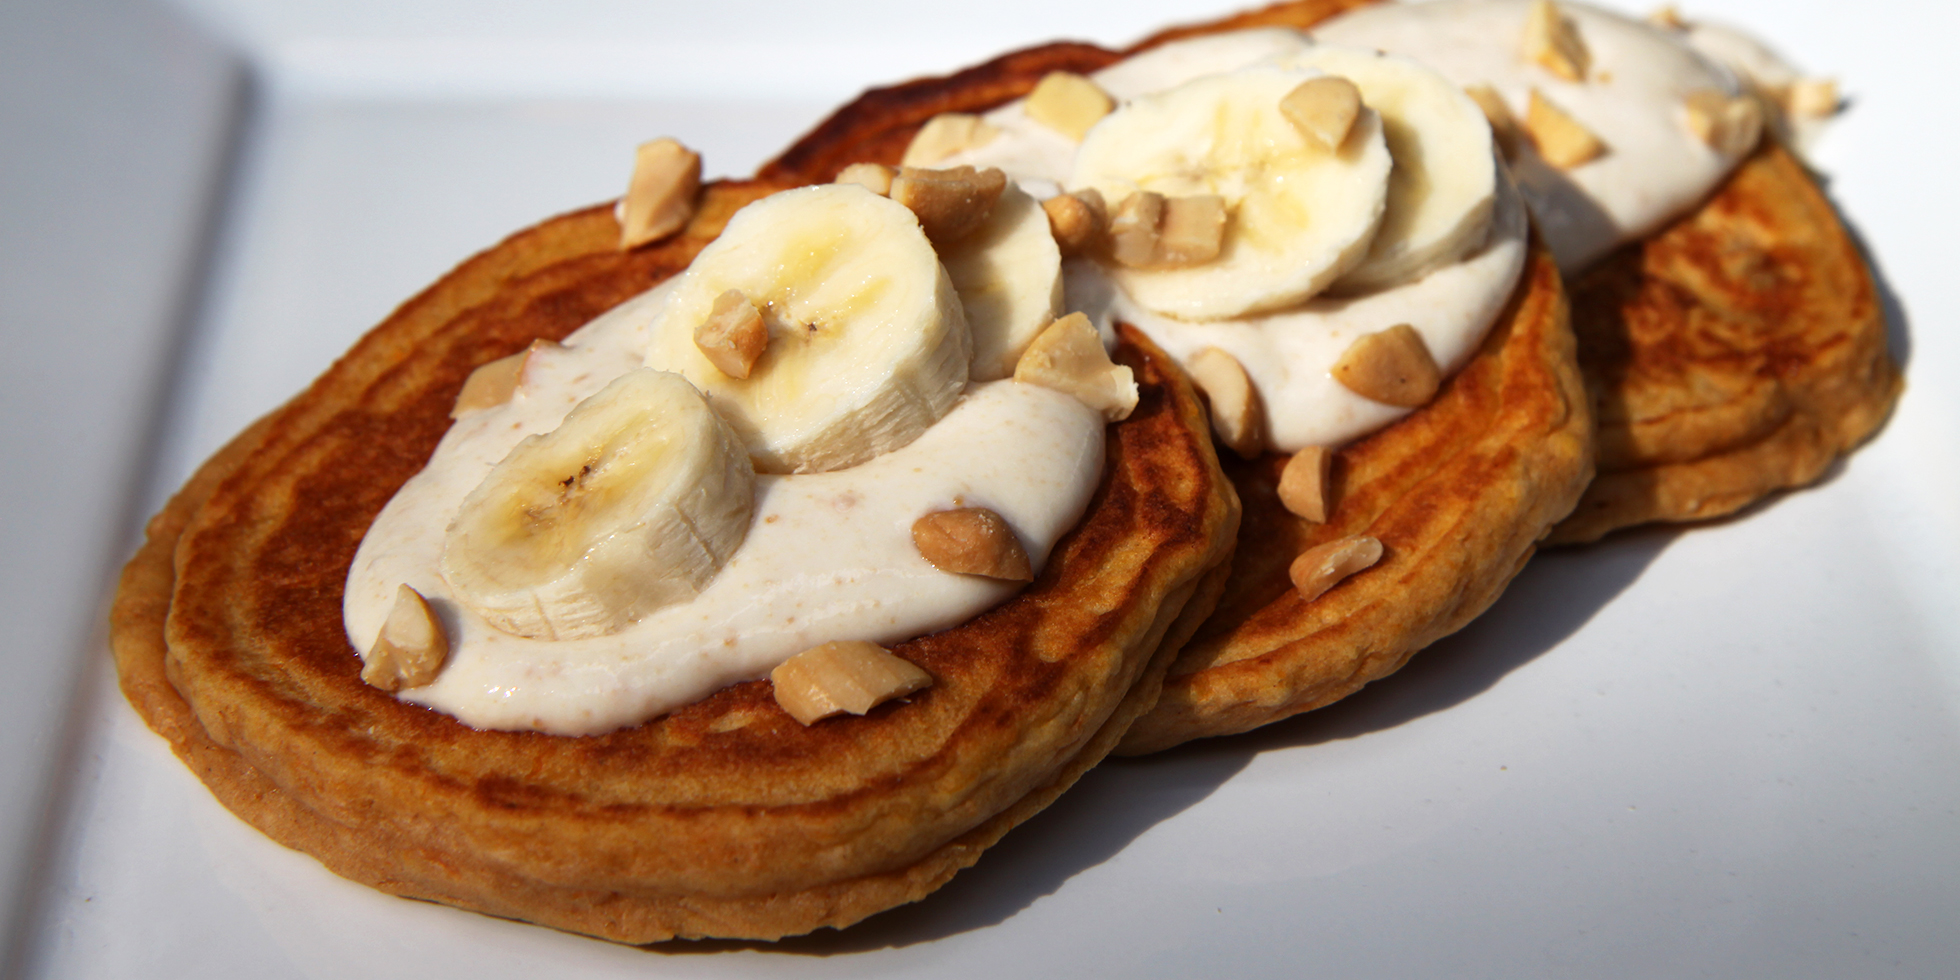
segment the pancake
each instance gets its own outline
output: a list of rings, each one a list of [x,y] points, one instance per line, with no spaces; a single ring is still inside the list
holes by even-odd
[[[1704,205],[1660,233],[1617,251],[1572,282],[1573,319],[1584,372],[1599,424],[1598,476],[1573,514],[1555,529],[1554,543],[1588,542],[1622,527],[1658,521],[1698,521],[1730,514],[1774,492],[1811,483],[1881,426],[1903,388],[1903,378],[1888,353],[1884,319],[1870,270],[1827,199],[1794,155],[1767,140]]]
[[[385,891],[632,943],[698,936],[768,939],[851,922],[931,892],[1101,759],[1155,694],[1170,655],[1215,599],[1239,510],[1217,464],[1200,402],[1169,360],[1139,335],[1125,334],[1117,356],[1137,373],[1142,398],[1132,417],[1110,428],[1102,482],[1080,524],[1059,543],[1039,578],[1019,596],[957,627],[895,647],[936,679],[908,700],[804,728],[777,706],[766,680],[738,684],[661,718],[602,736],[574,737],[475,729],[367,686],[341,623],[341,588],[365,528],[398,487],[419,469],[448,425],[448,411],[470,370],[542,338],[556,338],[683,268],[738,207],[785,185],[754,180],[710,185],[695,220],[678,239],[622,253],[610,204],[549,220],[471,259],[394,313],[302,394],[217,453],[151,523],[147,543],[126,568],[112,617],[113,643],[125,695],[225,806],[278,841],[312,854],[333,871]]]

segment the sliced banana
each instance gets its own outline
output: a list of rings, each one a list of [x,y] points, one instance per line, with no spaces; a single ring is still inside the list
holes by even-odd
[[[1322,73],[1317,70],[1260,65],[1221,75],[1204,76],[1124,105],[1089,132],[1077,155],[1069,187],[1097,189],[1107,201],[1118,202],[1140,189],[1171,196],[1218,195],[1225,199],[1229,216],[1219,258],[1182,268],[1111,268],[1110,273],[1133,300],[1153,312],[1185,319],[1227,318],[1290,306],[1319,291],[1362,260],[1384,212],[1391,163],[1378,114],[1364,110],[1341,147],[1331,149],[1302,134],[1280,111],[1280,102],[1299,84]]]
[[[959,296],[910,209],[853,184],[830,184],[785,191],[748,205],[732,218],[720,236],[697,256],[652,324],[646,366],[679,373],[695,384],[740,436],[758,470],[765,472],[819,472],[846,467],[907,444],[950,409],[967,383],[971,343]],[[707,360],[693,343],[693,328],[710,315],[715,298],[737,288],[761,310],[769,343],[745,380],[729,377]]]
[[[1410,281],[1463,256],[1483,243],[1496,197],[1496,171],[1490,127],[1480,108],[1463,90],[1442,75],[1411,60],[1366,49],[1320,44],[1288,59],[1285,64],[1349,78],[1359,89],[1365,104],[1380,114],[1388,148],[1394,163],[1388,184],[1386,212],[1364,260],[1333,285],[1336,292],[1359,293]]]
[[[555,431],[525,437],[464,500],[445,537],[439,570],[459,601],[500,631],[540,639],[576,639],[613,634],[654,609],[691,598],[716,574],[747,534],[753,503],[755,475],[738,437],[686,380],[675,374],[640,368],[625,374],[574,408]]]
[[[1060,253],[1042,205],[1010,182],[984,224],[978,230],[941,250],[941,259],[960,298],[972,339],[971,379],[978,382],[1011,377],[1017,360],[1033,339],[1060,314],[1063,291]]]

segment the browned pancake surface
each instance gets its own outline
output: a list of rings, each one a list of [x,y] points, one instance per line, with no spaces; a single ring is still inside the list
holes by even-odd
[[[1902,378],[1887,352],[1884,320],[1870,271],[1814,181],[1788,151],[1768,141],[1704,205],[1658,235],[1623,248],[1575,281],[1572,314],[1583,367],[1599,421],[1598,477],[1574,513],[1555,531],[1554,542],[1591,541],[1617,528],[1646,522],[1699,520],[1728,514],[1777,490],[1809,483],[1882,424],[1903,386]]]
[[[418,470],[448,425],[447,411],[469,370],[540,337],[556,338],[683,267],[735,209],[778,185],[729,182],[709,188],[701,214],[680,240],[620,254],[609,207],[568,215],[518,235],[463,266],[397,312],[303,394],[213,460],[153,524],[151,542],[128,568],[115,615],[115,643],[127,695],[228,806],[281,841],[311,852],[337,872],[387,890],[634,942],[689,935],[767,938],[855,920],[928,893],[1106,753],[1137,711],[1151,702],[1166,659],[1152,656],[1195,624],[1176,617],[1229,548],[1238,508],[1213,456],[1200,404],[1175,369],[1140,336],[1121,348],[1144,390],[1135,415],[1110,429],[1104,480],[1083,521],[1057,548],[1041,578],[1020,596],[964,625],[897,648],[935,676],[932,688],[864,716],[800,727],[775,704],[766,681],[737,685],[650,724],[585,739],[476,730],[366,686],[341,626],[341,586],[365,528],[401,483]]]

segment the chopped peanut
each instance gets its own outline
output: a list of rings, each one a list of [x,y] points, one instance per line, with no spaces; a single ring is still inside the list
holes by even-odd
[[[901,162],[904,166],[923,167],[932,165],[965,150],[985,145],[997,137],[1001,131],[976,115],[961,113],[943,113],[929,119],[914,137],[904,154]]]
[[[1590,54],[1574,22],[1563,16],[1551,0],[1535,0],[1527,14],[1523,43],[1526,60],[1536,63],[1564,80],[1583,83],[1590,65]]]
[[[1148,191],[1136,191],[1124,199],[1111,220],[1109,230],[1112,257],[1120,264],[1140,268],[1163,268],[1197,264],[1215,259],[1222,249],[1226,214],[1224,199],[1214,194],[1172,198]]]
[[[542,349],[561,347],[556,342],[541,339],[533,341],[524,351],[480,365],[466,380],[450,412],[450,417],[454,419],[508,402],[522,383],[526,368],[532,363],[533,356]]]
[[[1091,253],[1098,249],[1106,236],[1107,214],[1106,206],[1100,193],[1091,188],[1055,196],[1043,202],[1043,207],[1048,217],[1052,234],[1064,258]]]
[[[445,631],[424,597],[405,583],[398,587],[396,600],[364,662],[360,678],[367,684],[389,692],[428,685],[439,674],[449,652],[449,643]]]
[[[1345,579],[1376,564],[1383,555],[1384,548],[1378,539],[1368,536],[1350,536],[1311,548],[1297,557],[1289,567],[1289,577],[1306,602],[1311,602]]]
[[[1293,454],[1283,469],[1277,489],[1278,496],[1283,506],[1290,512],[1310,522],[1325,523],[1331,508],[1329,502],[1331,463],[1335,452],[1325,447],[1306,447]]]
[[[1029,118],[1071,139],[1080,141],[1090,128],[1114,109],[1114,100],[1099,86],[1087,77],[1072,72],[1056,71],[1045,75],[1024,101],[1024,110]]]
[[[860,162],[848,165],[838,174],[833,182],[839,184],[858,184],[880,195],[889,195],[892,181],[896,173],[895,169],[878,163]]]
[[[1108,421],[1119,421],[1130,416],[1140,397],[1130,367],[1114,364],[1103,347],[1101,337],[1086,315],[1076,312],[1058,319],[1034,339],[1016,364],[1014,381],[1042,386],[1074,396],[1088,406],[1101,412]]]
[[[1508,106],[1494,88],[1486,84],[1478,84],[1465,87],[1464,91],[1480,108],[1489,122],[1493,138],[1505,160],[1512,160],[1516,157],[1518,145],[1522,135],[1518,122]]]
[[[1192,356],[1188,365],[1191,376],[1209,400],[1212,427],[1219,440],[1243,458],[1254,459],[1264,451],[1263,409],[1250,379],[1240,361],[1229,353],[1216,347],[1205,347]]]
[[[733,378],[746,379],[767,347],[769,336],[759,310],[739,289],[728,289],[716,298],[708,318],[697,325],[694,331],[694,341],[698,350],[721,372]]]
[[[1595,159],[1606,151],[1605,145],[1579,122],[1546,99],[1535,88],[1530,91],[1525,128],[1540,156],[1555,168],[1567,170]]]
[[[1008,523],[996,512],[982,507],[962,507],[927,514],[913,523],[912,534],[915,545],[924,559],[940,570],[960,574],[969,574],[1010,581],[1032,581],[1032,573],[1029,558]]]
[[[933,679],[923,669],[873,643],[862,641],[832,641],[799,653],[773,669],[770,675],[776,701],[797,721],[806,726],[843,712],[862,715],[883,702],[929,687]]]
[[[620,211],[621,236],[620,248],[629,249],[670,235],[684,227],[692,217],[701,176],[701,157],[673,139],[662,138],[637,147],[634,171]]]
[[[1763,125],[1762,107],[1754,97],[1748,95],[1730,96],[1718,90],[1702,89],[1690,93],[1685,102],[1686,120],[1690,130],[1713,150],[1728,155],[1740,155],[1754,148],[1760,137]]]
[[[1791,116],[1820,118],[1836,114],[1840,104],[1836,83],[1832,78],[1801,79],[1791,84],[1783,101],[1786,110]]]
[[[1288,93],[1279,104],[1280,112],[1304,135],[1328,150],[1338,149],[1345,141],[1363,107],[1359,91],[1352,81],[1338,76],[1323,76],[1304,81]]]
[[[1669,4],[1656,9],[1648,15],[1647,20],[1650,24],[1666,29],[1678,31],[1689,30],[1690,24],[1682,18],[1676,6]]]
[[[1365,398],[1404,408],[1418,407],[1433,398],[1441,384],[1441,374],[1421,335],[1410,324],[1400,324],[1388,329],[1360,337],[1347,348],[1330,372],[1339,383]]]
[[[921,169],[907,166],[901,168],[893,179],[889,193],[891,199],[910,208],[918,218],[928,238],[936,245],[954,242],[970,233],[986,220],[1005,188],[1006,178],[998,168],[979,170],[965,166],[942,170]]]

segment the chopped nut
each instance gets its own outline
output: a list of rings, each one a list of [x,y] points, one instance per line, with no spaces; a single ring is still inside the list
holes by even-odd
[[[1362,336],[1350,345],[1331,370],[1335,379],[1345,387],[1366,398],[1403,408],[1413,408],[1424,404],[1434,397],[1441,384],[1441,374],[1421,335],[1410,324],[1400,324],[1386,330]]]
[[[1297,557],[1289,567],[1289,577],[1306,602],[1311,602],[1345,579],[1376,564],[1383,555],[1383,547],[1378,539],[1367,536],[1351,536],[1311,548]]]
[[[560,348],[553,340],[535,340],[523,351],[483,364],[476,368],[466,380],[450,412],[450,417],[454,419],[508,402],[522,382],[525,370],[532,362],[534,355],[541,350]]]
[[[1670,3],[1653,11],[1646,17],[1649,23],[1669,30],[1684,31],[1689,29],[1690,24],[1682,18],[1677,8]]]
[[[1262,407],[1252,383],[1240,361],[1229,353],[1216,347],[1206,347],[1195,353],[1188,363],[1190,374],[1209,402],[1212,427],[1220,441],[1243,458],[1252,459],[1261,454],[1264,448]]]
[[[1600,140],[1575,119],[1547,100],[1535,87],[1530,93],[1525,124],[1525,130],[1546,162],[1561,170],[1570,169],[1600,157],[1607,149]]]
[[[914,212],[927,236],[936,246],[956,241],[980,226],[992,211],[1006,185],[1005,175],[997,168],[978,170],[965,166],[942,170],[921,169],[908,166],[900,169],[890,185],[889,196]]]
[[[1551,0],[1535,0],[1527,14],[1524,33],[1524,52],[1527,60],[1538,64],[1554,74],[1568,81],[1583,82],[1590,65],[1590,54],[1574,22],[1563,16]]]
[[[1092,188],[1054,196],[1043,202],[1043,207],[1048,217],[1052,234],[1063,257],[1092,253],[1100,246],[1106,234],[1107,216],[1106,206],[1100,193]]]
[[[430,684],[440,672],[449,651],[449,644],[445,631],[424,597],[405,583],[398,587],[395,604],[386,618],[372,647],[365,656],[361,679],[369,685],[389,692]]]
[[[1820,118],[1835,114],[1839,109],[1840,101],[1835,80],[1827,78],[1815,79],[1798,79],[1791,84],[1783,102],[1786,110],[1791,116]]]
[[[694,342],[701,353],[724,374],[737,379],[746,379],[768,345],[768,332],[758,309],[739,289],[729,289],[716,298],[708,318],[695,327]]]
[[[1071,139],[1079,141],[1093,125],[1114,110],[1114,100],[1091,79],[1072,72],[1056,71],[1045,75],[1024,101],[1024,110],[1029,118]]]
[[[933,679],[923,669],[876,644],[864,641],[832,641],[799,653],[773,669],[770,675],[776,701],[797,721],[806,726],[843,712],[862,715],[883,702],[929,687]]]
[[[860,162],[849,165],[839,172],[833,183],[842,184],[858,184],[880,195],[889,195],[892,181],[896,173],[895,169],[878,163]]]
[[[930,513],[918,519],[912,527],[913,540],[921,555],[936,568],[952,573],[977,575],[1011,581],[1032,581],[1030,560],[1008,523],[997,512],[981,507],[961,507],[955,509]]]
[[[1685,103],[1687,125],[1709,148],[1726,155],[1741,155],[1754,148],[1760,137],[1763,125],[1762,107],[1754,97],[1747,95],[1731,96],[1717,90],[1703,89],[1690,93]]]
[[[668,236],[684,227],[692,217],[701,176],[701,157],[673,139],[662,138],[637,147],[634,171],[620,211],[621,234],[620,248],[627,249]]]
[[[1277,491],[1281,503],[1290,512],[1310,522],[1325,523],[1331,509],[1329,504],[1330,472],[1334,451],[1324,447],[1306,447],[1293,454],[1282,471]]]
[[[1338,149],[1345,141],[1362,107],[1360,92],[1351,80],[1337,76],[1323,76],[1304,81],[1288,93],[1279,104],[1279,110],[1304,136],[1330,150]]]
[[[1136,191],[1121,201],[1109,227],[1112,258],[1120,264],[1140,268],[1163,268],[1197,264],[1216,258],[1222,248],[1226,213],[1223,197],[1212,195],[1171,198],[1149,191]]]
[[[997,137],[1001,131],[976,115],[961,113],[943,113],[928,120],[911,141],[901,161],[903,165],[913,167],[929,166],[965,150],[985,145]]]
[[[1074,396],[1088,406],[1101,412],[1108,421],[1119,421],[1130,416],[1140,397],[1130,367],[1114,364],[1103,347],[1100,335],[1084,314],[1076,312],[1058,319],[1034,339],[1016,364],[1014,381],[1042,386]]]
[[[1465,87],[1464,91],[1479,107],[1489,122],[1493,138],[1506,161],[1515,159],[1522,134],[1518,123],[1508,106],[1494,88],[1486,84],[1478,84]]]

